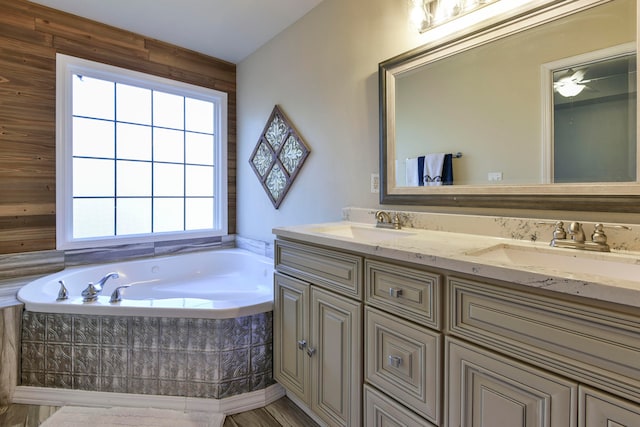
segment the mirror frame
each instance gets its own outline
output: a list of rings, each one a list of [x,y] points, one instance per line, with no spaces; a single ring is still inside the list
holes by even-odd
[[[516,209],[615,212],[620,213],[640,213],[640,182],[611,183],[549,184],[515,185],[473,185],[422,187],[395,187],[395,89],[396,76],[420,66],[525,30],[608,2],[613,0],[538,0],[530,3],[526,8],[520,8],[469,27],[462,32],[458,32],[399,55],[380,63],[378,69],[379,84],[380,164],[380,204]],[[636,23],[636,47],[638,44],[638,28]]]

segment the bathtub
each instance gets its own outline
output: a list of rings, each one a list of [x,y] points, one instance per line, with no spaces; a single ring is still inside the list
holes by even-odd
[[[123,262],[68,268],[29,283],[19,290],[18,299],[24,303],[27,311],[50,313],[169,317],[212,319],[228,319],[271,311],[273,307],[273,260],[241,249],[224,249]],[[90,282],[96,283],[105,275],[112,272],[118,273],[119,277],[107,281],[95,302],[84,302],[81,294]],[[129,286],[121,289],[122,301],[113,303],[109,301],[116,287]],[[57,301],[62,280],[68,291],[68,299]]]
[[[247,393],[264,392],[274,384],[272,366],[273,264],[271,260],[240,249],[217,250],[115,263],[69,268],[31,282],[19,290],[18,297],[25,305],[22,318],[20,384],[27,387],[64,389],[145,395],[221,399]],[[112,271],[120,276],[107,281],[95,302],[83,302],[82,290]],[[69,296],[67,300],[57,301],[61,279],[65,283]],[[111,294],[119,286],[129,286],[121,289],[121,302],[110,303]]]

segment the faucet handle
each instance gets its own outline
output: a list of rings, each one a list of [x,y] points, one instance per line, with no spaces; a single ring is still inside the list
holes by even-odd
[[[553,240],[566,239],[566,232],[564,228],[564,222],[562,221],[538,221],[534,224],[541,225],[554,225],[553,238]]]
[[[67,289],[63,280],[59,280],[59,284],[60,286],[57,298],[56,300],[58,301],[62,301],[68,299],[69,293]]]
[[[562,221],[557,221],[555,224],[555,228],[553,232],[553,239],[566,239],[566,232],[564,228],[564,222]]]
[[[592,233],[591,238],[594,243],[603,244],[603,245],[607,243],[607,237],[605,233],[604,232],[604,225],[600,223],[594,225],[594,232]]]
[[[604,228],[622,229],[627,230],[632,230],[632,228],[627,226],[621,225],[605,225],[601,223],[594,224],[594,231],[591,238],[594,243],[603,244],[603,245],[607,243],[607,237],[604,232]]]
[[[131,285],[124,285],[116,288],[115,289],[112,293],[109,302],[112,303],[117,303],[122,301],[122,294],[121,289],[127,288]]]
[[[395,229],[399,229],[401,228],[401,224],[399,216],[397,212],[396,212],[393,217],[392,224]]]
[[[93,282],[89,282],[87,286],[81,293],[84,302],[92,302],[97,300],[99,294],[100,294],[101,290],[95,286]]]

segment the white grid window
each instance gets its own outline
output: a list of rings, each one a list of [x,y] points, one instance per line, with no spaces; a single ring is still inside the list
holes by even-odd
[[[64,249],[196,237],[224,235],[227,227],[226,166],[226,94],[221,92],[59,54],[57,60],[57,248]]]

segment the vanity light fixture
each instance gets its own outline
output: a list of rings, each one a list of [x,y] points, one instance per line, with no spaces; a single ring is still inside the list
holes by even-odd
[[[488,4],[493,3],[500,0],[409,0],[409,16],[411,22],[421,34],[430,28],[466,14]]]

